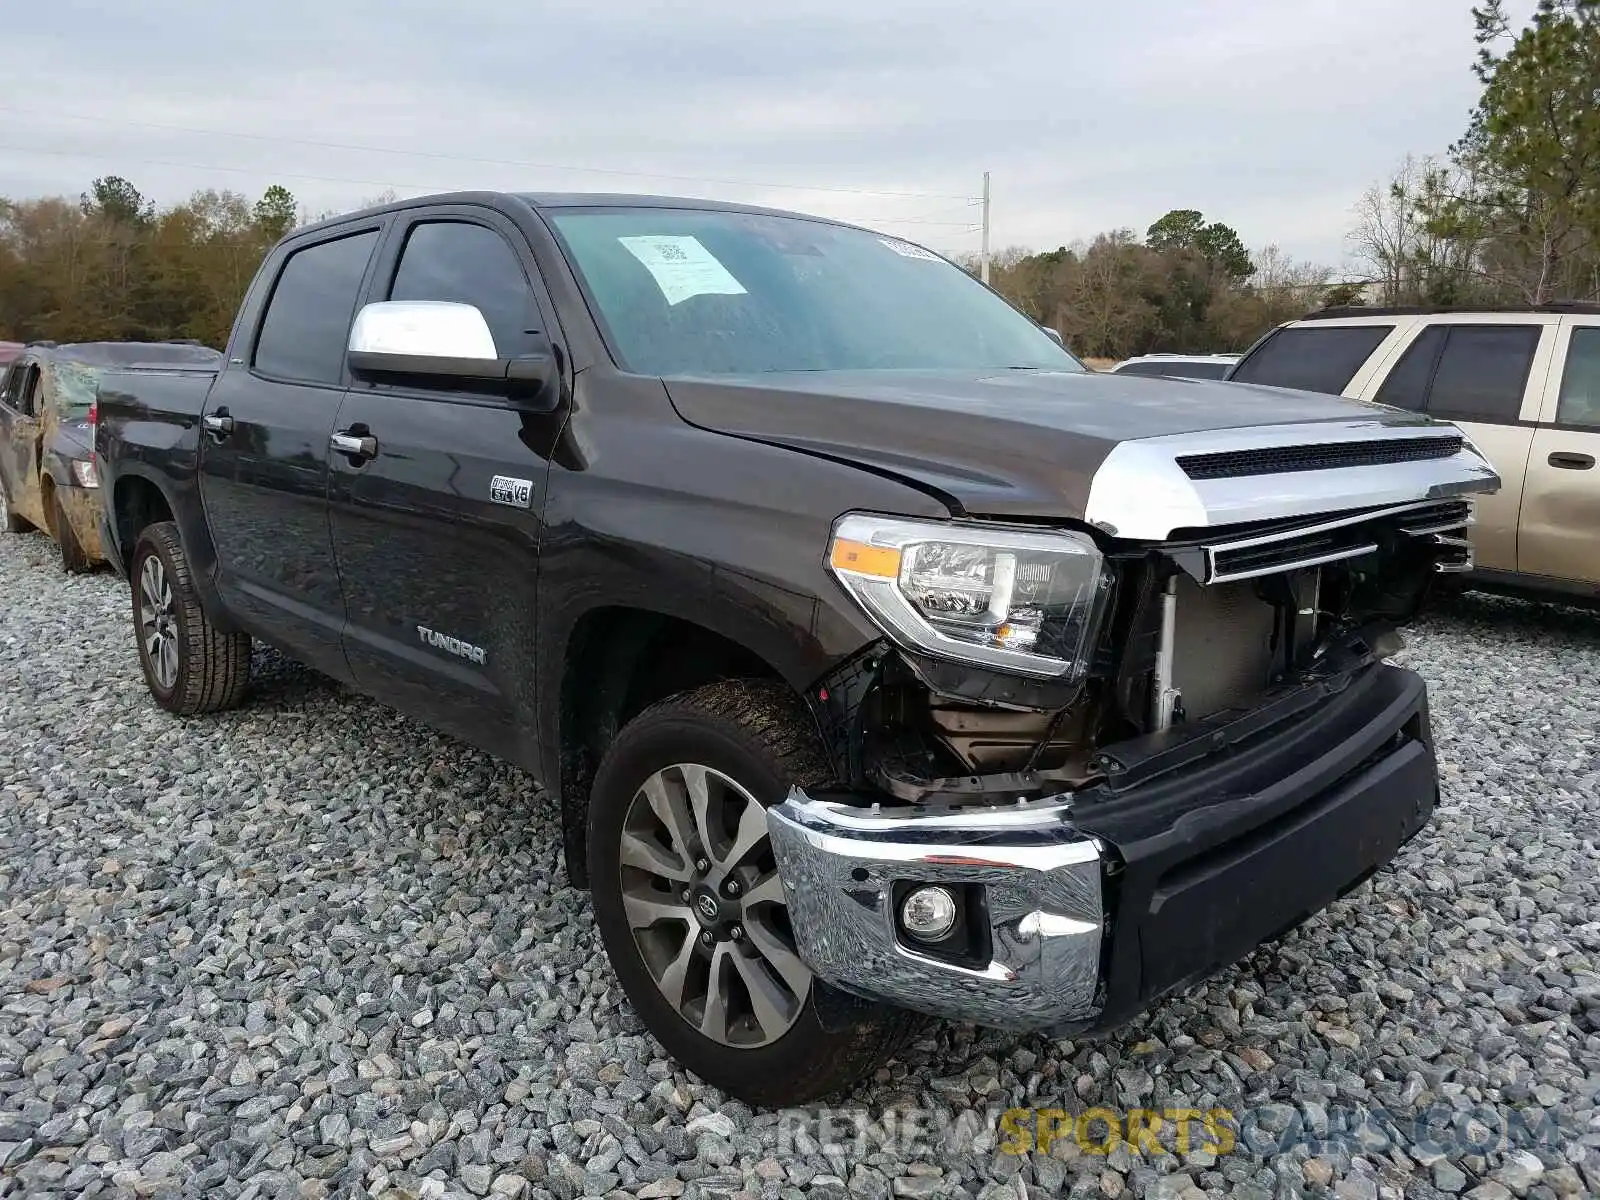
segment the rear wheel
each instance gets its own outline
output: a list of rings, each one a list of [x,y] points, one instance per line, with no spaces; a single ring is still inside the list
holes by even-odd
[[[596,774],[590,806],[589,865],[597,927],[623,988],[651,1032],[674,1057],[711,1083],[754,1105],[800,1104],[849,1087],[874,1069],[922,1019],[893,1008],[863,1006],[854,1024],[839,1030],[824,1029],[816,1009],[815,980],[796,950],[783,883],[776,872],[765,812],[794,786],[829,778],[809,716],[786,688],[760,680],[715,683],[662,702],[630,722],[615,738]]]
[[[52,523],[60,555],[62,570],[68,574],[82,574],[89,570],[92,564],[80,544],[71,526],[58,492],[52,491],[50,497]]]
[[[130,568],[134,627],[143,674],[152,696],[161,707],[183,716],[218,711],[238,705],[248,687],[251,643],[247,634],[221,632],[213,626],[201,606],[175,524],[165,521],[146,527],[137,539]]]

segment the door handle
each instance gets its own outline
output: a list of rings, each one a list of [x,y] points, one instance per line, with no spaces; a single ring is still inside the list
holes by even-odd
[[[378,453],[378,444],[373,436],[360,436],[346,432],[335,432],[330,439],[330,445],[333,450],[355,458],[368,459],[376,457]]]
[[[227,437],[233,432],[234,426],[233,418],[227,414],[226,410],[220,410],[214,414],[208,414],[202,417],[202,425],[206,432],[215,440],[219,441]]]
[[[1580,453],[1562,452],[1550,453],[1547,460],[1550,466],[1563,469],[1580,470],[1588,470],[1595,466],[1596,459],[1592,455]]]

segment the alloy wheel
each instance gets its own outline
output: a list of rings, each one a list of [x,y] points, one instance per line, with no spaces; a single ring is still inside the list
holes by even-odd
[[[804,1009],[813,976],[796,951],[784,891],[771,850],[765,808],[737,781],[709,767],[686,763],[666,767],[647,778],[631,801],[623,826],[620,849],[622,900],[634,940],[657,988],[683,1019],[716,1043],[743,1049],[769,1045],[789,1031]]]
[[[178,675],[177,627],[171,586],[160,558],[153,554],[145,559],[140,575],[139,588],[139,607],[140,631],[149,664],[158,685],[164,691],[170,691],[176,686]]]

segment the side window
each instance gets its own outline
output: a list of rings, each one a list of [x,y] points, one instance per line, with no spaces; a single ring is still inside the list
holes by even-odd
[[[1417,336],[1388,375],[1375,398],[1377,403],[1420,412],[1424,409],[1429,385],[1439,354],[1448,334],[1447,327],[1432,324]]]
[[[40,417],[44,416],[44,376],[42,367],[36,363],[30,368],[26,383],[27,391],[23,409],[29,416]]]
[[[395,300],[431,300],[473,304],[484,315],[501,358],[518,355],[526,330],[538,327],[533,295],[520,262],[508,242],[496,232],[483,226],[461,222],[436,221],[417,224],[407,237],[388,299]]]
[[[1427,404],[1429,414],[1449,419],[1508,424],[1518,421],[1526,384],[1542,331],[1539,325],[1452,325],[1435,372]]]
[[[1239,364],[1230,378],[1235,381],[1306,390],[1335,395],[1340,394],[1372,353],[1394,329],[1390,325],[1330,326],[1312,323],[1283,329],[1272,335]]]
[[[1157,376],[1162,373],[1162,364],[1158,362],[1147,361],[1131,363],[1118,369],[1115,373],[1124,375]]]
[[[361,284],[379,235],[375,230],[315,245],[294,252],[287,260],[272,291],[256,343],[253,364],[262,374],[310,384],[338,384],[341,379],[349,332]]]
[[[1600,428],[1600,326],[1573,328],[1561,384],[1556,419],[1558,424]]]
[[[40,390],[40,367],[35,363],[18,362],[11,369],[5,381],[4,403],[23,416],[37,416],[35,407]]]
[[[22,383],[26,375],[27,367],[18,361],[9,367],[0,386],[0,402],[13,409],[20,411],[22,394]]]

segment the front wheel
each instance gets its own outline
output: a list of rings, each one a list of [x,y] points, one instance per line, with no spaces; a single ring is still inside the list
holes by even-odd
[[[767,828],[766,810],[795,786],[829,778],[810,718],[789,689],[763,681],[733,681],[704,686],[646,709],[617,735],[596,772],[589,812],[588,856],[596,923],[621,985],[650,1031],[676,1059],[714,1085],[756,1106],[800,1104],[846,1089],[876,1068],[921,1019],[888,1007],[864,1006],[854,1025],[838,1030],[825,1029],[816,1010],[814,978],[798,954]]]
[[[219,632],[203,611],[175,523],[161,522],[144,528],[137,539],[130,567],[134,627],[142,669],[151,695],[161,707],[180,716],[219,711],[237,705],[248,688],[251,646],[248,634]]]

